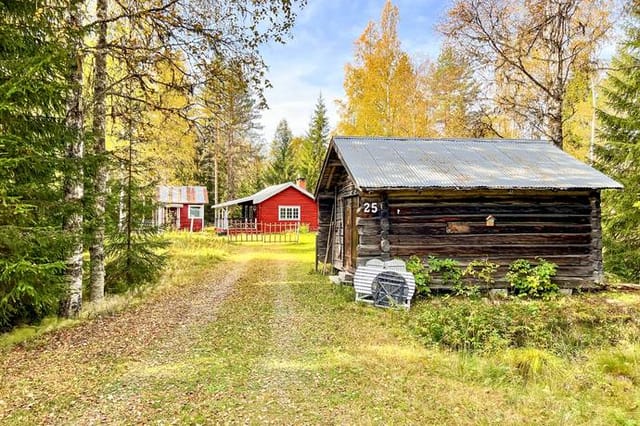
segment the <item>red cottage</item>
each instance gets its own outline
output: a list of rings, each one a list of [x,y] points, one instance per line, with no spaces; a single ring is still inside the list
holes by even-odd
[[[204,205],[208,203],[208,193],[206,187],[200,186],[181,186],[177,187],[169,186],[159,186],[158,191],[158,200],[159,206],[154,215],[154,222],[156,226],[168,226],[179,230],[200,231],[204,228]]]
[[[223,231],[229,230],[230,222],[229,208],[236,206],[240,208],[239,214],[232,220],[241,222],[247,225],[252,225],[255,229],[260,230],[264,227],[276,224],[293,224],[298,223],[308,226],[310,230],[316,230],[318,222],[317,207],[313,195],[305,190],[305,179],[298,179],[295,183],[289,182],[268,187],[250,196],[214,205],[215,213],[216,228]]]

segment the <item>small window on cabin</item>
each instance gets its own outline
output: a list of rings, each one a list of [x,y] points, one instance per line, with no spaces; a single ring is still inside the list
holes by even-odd
[[[203,218],[203,206],[189,206],[188,217],[190,219],[199,219]]]
[[[279,206],[279,215],[278,219],[281,221],[286,220],[300,220],[300,206]]]

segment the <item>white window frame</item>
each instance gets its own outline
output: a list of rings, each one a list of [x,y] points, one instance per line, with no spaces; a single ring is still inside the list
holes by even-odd
[[[204,217],[204,206],[202,205],[189,205],[188,208],[188,219],[203,219]],[[192,216],[191,211],[192,208],[198,208],[199,212],[199,216]]]
[[[301,215],[301,209],[299,205],[296,206],[292,205],[278,205],[278,221],[300,221]],[[297,217],[293,218],[294,217],[286,217],[287,209],[291,209],[292,216],[294,216],[293,212],[297,212]],[[283,214],[284,211],[284,216]]]

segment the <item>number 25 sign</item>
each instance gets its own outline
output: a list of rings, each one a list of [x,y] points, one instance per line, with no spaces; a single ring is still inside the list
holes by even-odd
[[[377,214],[380,210],[380,203],[378,202],[368,202],[368,201],[363,203],[362,208],[363,213]]]

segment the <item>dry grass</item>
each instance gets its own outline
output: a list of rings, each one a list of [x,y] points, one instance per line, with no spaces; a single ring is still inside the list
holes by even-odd
[[[313,235],[304,235],[301,245],[237,245],[228,248],[209,239],[180,235],[174,247],[174,260],[160,288],[135,305],[106,317],[95,316],[81,325],[52,333],[0,355],[0,422],[8,424],[58,423],[72,424],[205,423],[346,424],[637,424],[640,413],[638,346],[621,346],[586,353],[579,359],[569,361],[538,350],[520,350],[486,356],[468,355],[423,347],[405,325],[413,313],[377,309],[353,303],[352,289],[334,286],[313,272]]]

